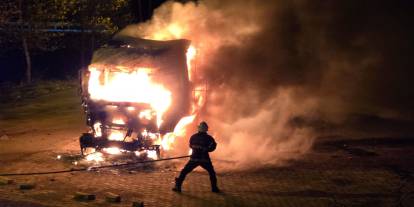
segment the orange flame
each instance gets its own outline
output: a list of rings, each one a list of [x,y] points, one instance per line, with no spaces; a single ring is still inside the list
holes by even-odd
[[[186,55],[187,66],[188,70],[188,76],[190,81],[193,81],[193,70],[196,68],[193,68],[193,64],[192,64],[195,59],[196,55],[197,52],[195,47],[192,45],[191,44],[187,50]]]
[[[136,68],[127,68],[119,66],[115,66],[111,68],[102,65],[94,64],[89,66],[90,75],[89,82],[89,92],[93,100],[102,100],[114,102],[128,102],[149,104],[152,110],[145,110],[139,111],[138,116],[141,119],[145,119],[150,120],[156,117],[158,129],[163,121],[163,116],[170,106],[172,101],[171,92],[162,85],[152,80],[151,75],[154,69],[142,67]],[[198,50],[195,45],[190,45],[186,52],[186,60],[188,72],[188,77],[194,87],[193,100],[190,116],[183,117],[176,125],[173,132],[166,133],[163,137],[158,134],[152,134],[144,130],[142,134],[148,135],[152,139],[164,150],[168,150],[172,149],[176,137],[183,137],[187,135],[186,128],[193,123],[200,109],[203,105],[205,101],[205,88],[200,85],[195,69],[195,62]],[[167,40],[184,38],[184,35],[188,33],[186,26],[178,22],[173,22],[163,27],[156,32],[149,34],[144,38],[156,40]],[[109,133],[108,139],[117,140],[123,141],[125,134],[119,131],[114,130]],[[102,135],[101,128],[101,123],[94,123],[95,135]],[[115,119],[111,121],[116,124],[125,124],[126,120],[120,119]],[[135,111],[135,107],[128,107],[127,111]],[[148,157],[154,157],[152,152],[147,152]],[[116,150],[112,149],[107,151],[117,154]],[[132,87],[135,90],[131,91]]]
[[[181,119],[175,127],[173,132],[168,133],[164,135],[161,139],[157,140],[157,143],[165,150],[169,150],[171,149],[176,137],[184,137],[186,134],[186,127],[191,124],[194,120],[195,119],[195,115],[191,115]]]
[[[157,111],[157,125],[162,124],[162,117],[164,113],[168,109],[171,104],[171,92],[166,89],[161,85],[154,82],[153,81],[150,76],[152,69],[148,68],[138,68],[128,71],[128,73],[121,71],[117,72],[99,65],[92,65],[88,67],[90,72],[89,85],[88,89],[92,99],[97,100],[104,100],[114,102],[129,102],[150,104],[151,107]],[[130,91],[133,87],[134,91]]]

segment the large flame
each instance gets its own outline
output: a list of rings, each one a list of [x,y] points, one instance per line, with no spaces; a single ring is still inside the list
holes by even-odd
[[[106,66],[93,64],[88,67],[90,73],[88,89],[92,99],[97,101],[101,100],[113,102],[125,102],[149,104],[151,108],[139,111],[138,115],[139,119],[145,119],[150,120],[156,116],[158,129],[163,121],[163,116],[170,106],[172,100],[170,91],[166,89],[163,85],[154,81],[151,76],[154,69],[142,67],[136,68],[126,68],[122,66]],[[158,133],[150,133],[146,130],[140,132],[143,136],[147,136],[154,140],[156,144],[160,145],[163,150],[171,150],[177,137],[183,137],[188,136],[186,128],[193,123],[197,115],[205,100],[205,87],[201,85],[195,70],[195,62],[198,51],[195,45],[190,45],[186,52],[186,60],[188,72],[188,77],[193,86],[193,101],[190,115],[182,118],[175,127],[173,132],[169,132],[162,136]],[[183,35],[187,33],[183,24],[171,23],[161,30],[143,38],[158,40],[168,40],[184,38]],[[111,129],[108,135],[108,139],[112,140],[123,141],[125,138],[125,132]],[[98,122],[94,124],[95,136],[102,136],[101,128],[102,124]],[[103,151],[110,154],[119,154],[122,150],[115,148],[108,148]],[[114,118],[111,123],[118,124],[125,124],[126,121],[121,118]],[[148,151],[147,153],[148,157],[156,159],[154,152]],[[91,160],[100,160],[100,155],[93,155]],[[127,111],[134,111],[135,107],[128,107]],[[137,151],[137,155],[142,154]]]
[[[92,99],[97,100],[102,100],[114,102],[122,102],[145,103],[150,104],[151,107],[157,111],[157,124],[160,125],[162,121],[162,117],[164,113],[168,109],[171,104],[171,92],[166,89],[160,84],[155,83],[151,78],[152,69],[140,67],[141,68],[130,69],[126,72],[121,70],[125,68],[119,66],[112,68],[106,68],[105,66],[92,65],[88,67],[90,72],[89,87],[88,89]],[[115,69],[120,69],[119,71],[111,71]]]

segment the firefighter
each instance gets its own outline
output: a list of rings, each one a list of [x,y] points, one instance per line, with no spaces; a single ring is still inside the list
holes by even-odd
[[[203,121],[198,126],[198,133],[191,136],[190,141],[190,148],[192,149],[192,153],[189,161],[182,170],[178,178],[175,179],[175,186],[172,190],[177,192],[181,192],[181,187],[184,180],[187,174],[197,167],[200,166],[208,172],[210,177],[211,187],[212,192],[219,193],[220,191],[217,185],[217,180],[215,171],[209,156],[209,152],[215,151],[217,145],[213,137],[208,134],[207,135],[208,127],[207,123]]]

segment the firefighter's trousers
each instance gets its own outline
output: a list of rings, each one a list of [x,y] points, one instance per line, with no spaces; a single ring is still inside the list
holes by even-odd
[[[217,180],[215,171],[211,161],[210,160],[206,161],[196,161],[190,160],[185,166],[182,170],[178,178],[177,179],[177,185],[181,186],[181,185],[185,178],[187,174],[197,167],[200,166],[206,170],[209,173],[212,190],[217,188]]]

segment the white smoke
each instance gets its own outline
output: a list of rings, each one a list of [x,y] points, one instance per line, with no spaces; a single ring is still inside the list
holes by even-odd
[[[230,89],[231,90],[212,92],[214,96],[225,96],[225,98],[217,102],[213,100],[209,103],[207,119],[211,122],[211,132],[217,137],[219,144],[215,153],[213,153],[213,157],[219,160],[231,161],[219,166],[228,169],[239,169],[255,167],[259,167],[269,164],[282,164],[288,160],[298,158],[307,152],[313,144],[314,136],[311,129],[307,128],[299,128],[290,124],[292,117],[309,113],[312,109],[316,107],[316,101],[310,100],[300,103],[294,99],[292,90],[286,89],[275,91],[273,97],[266,100],[265,103],[257,103],[257,91],[245,91],[243,94],[238,91]],[[232,118],[232,113],[241,113],[235,103],[240,103],[239,101],[249,104],[252,112],[247,115],[235,115],[239,118]],[[256,106],[260,106],[260,108],[255,109]]]
[[[313,137],[311,131],[305,128],[297,128],[288,124],[292,117],[308,113],[316,105],[315,101],[304,99],[298,99],[293,88],[280,88],[274,87],[279,83],[272,83],[270,87],[256,86],[245,88],[239,87],[239,83],[253,76],[268,79],[267,74],[255,74],[256,70],[270,71],[276,66],[271,65],[269,69],[261,66],[255,67],[243,65],[243,55],[223,55],[222,50],[246,53],[249,45],[253,45],[257,34],[261,33],[269,20],[267,15],[271,9],[264,4],[259,4],[255,1],[246,1],[242,4],[231,1],[203,1],[197,4],[192,2],[184,4],[173,2],[167,2],[156,9],[151,20],[142,24],[130,25],[123,30],[117,35],[121,35],[160,40],[166,40],[183,38],[191,40],[193,45],[197,48],[197,73],[204,80],[208,81],[209,88],[206,108],[199,118],[208,121],[211,133],[216,139],[218,146],[212,157],[218,161],[222,160],[230,162],[217,162],[221,169],[237,169],[268,164],[280,164],[287,160],[297,158],[307,152],[312,147]]]

